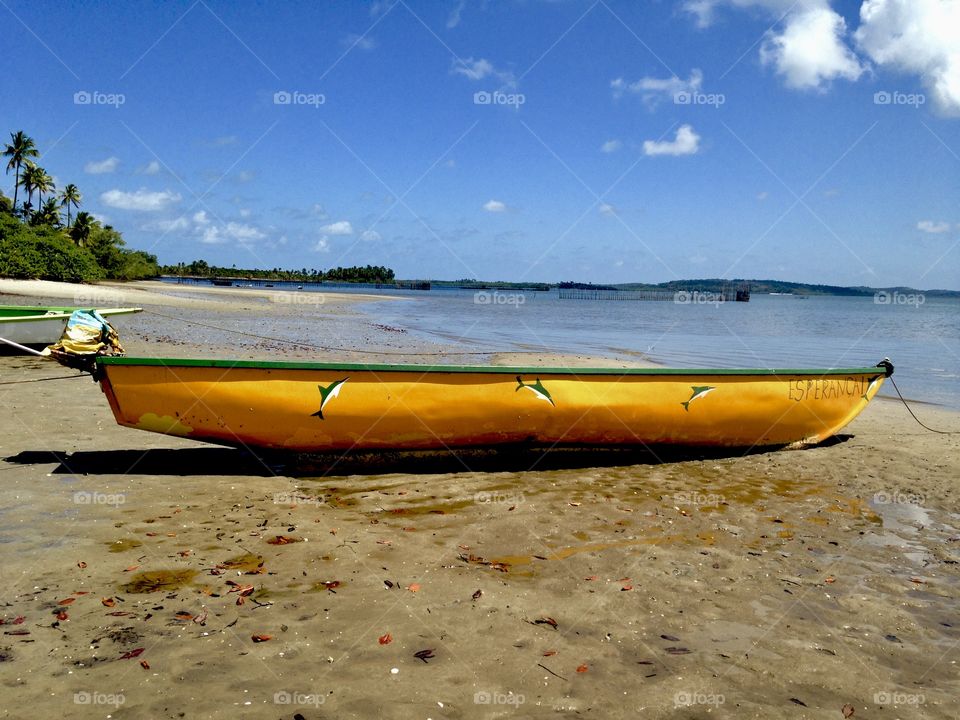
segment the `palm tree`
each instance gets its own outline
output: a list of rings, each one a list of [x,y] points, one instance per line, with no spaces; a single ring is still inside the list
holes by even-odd
[[[52,177],[42,168],[36,167],[37,176],[34,182],[34,187],[38,193],[38,205],[42,206],[43,202],[43,194],[46,193],[50,194],[54,192],[56,188]]]
[[[31,225],[48,225],[54,227],[60,226],[61,218],[59,212],[60,207],[56,197],[49,197],[40,207],[31,220]]]
[[[40,175],[40,169],[36,164],[29,160],[25,160],[23,170],[19,177],[19,186],[22,186],[29,196],[26,203],[32,206],[32,195],[36,188],[36,182]]]
[[[17,191],[20,184],[20,169],[22,164],[33,158],[38,157],[39,153],[35,146],[34,140],[20,131],[11,134],[11,143],[7,144],[1,156],[9,158],[6,168],[6,174],[11,169],[15,168],[16,174],[14,201],[14,211],[16,210],[17,196]]]
[[[71,206],[78,208],[82,200],[82,195],[75,184],[71,183],[64,187],[60,195],[61,206],[67,208],[67,226],[71,226]]]
[[[93,227],[94,219],[87,211],[79,211],[69,232],[71,237],[78,246],[83,247]]]

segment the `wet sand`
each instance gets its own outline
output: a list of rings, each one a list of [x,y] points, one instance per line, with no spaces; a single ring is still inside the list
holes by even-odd
[[[848,704],[859,718],[949,718],[956,714],[960,537],[956,512],[960,454],[958,436],[934,435],[917,426],[900,403],[876,401],[836,441],[817,448],[729,457],[657,459],[617,453],[395,458],[380,461],[265,457],[117,427],[97,385],[67,371],[33,358],[0,356],[0,384],[5,411],[0,418],[0,632],[1,717],[226,718],[484,718],[488,717],[839,718]],[[145,313],[116,322],[130,354],[329,357],[320,351],[246,337],[239,340],[227,334]],[[403,353],[444,351],[368,320],[351,302],[325,304],[314,321],[330,345]],[[145,308],[217,326],[286,337],[298,324],[294,308],[212,296],[240,306],[144,304]],[[930,426],[959,430],[960,415],[926,404],[914,408]]]

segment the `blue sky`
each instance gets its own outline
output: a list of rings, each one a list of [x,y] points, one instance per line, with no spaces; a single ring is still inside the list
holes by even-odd
[[[952,0],[699,0],[639,2],[576,0],[389,0],[349,3],[196,2],[66,3],[2,1],[0,7],[4,63],[0,132],[23,130],[34,137],[59,187],[74,181],[84,194],[84,207],[121,230],[131,247],[152,251],[165,263],[195,260],[245,267],[327,267],[368,263],[392,266],[401,277],[617,282],[703,277],[751,277],[850,285],[960,288],[960,4]],[[1,186],[12,196],[13,174]]]

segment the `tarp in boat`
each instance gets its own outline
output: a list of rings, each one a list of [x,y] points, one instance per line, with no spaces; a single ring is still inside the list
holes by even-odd
[[[103,354],[125,354],[118,335],[111,324],[93,308],[89,310],[75,310],[71,315],[59,340],[54,344],[44,349],[43,354],[53,357],[63,364],[75,368],[89,371],[92,367],[96,357]]]

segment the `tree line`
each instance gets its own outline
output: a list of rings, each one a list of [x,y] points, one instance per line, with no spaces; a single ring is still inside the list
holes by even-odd
[[[122,234],[109,225],[103,225],[87,211],[78,211],[84,197],[74,183],[66,184],[58,194],[53,177],[39,163],[40,153],[33,139],[22,131],[10,132],[10,142],[6,144],[0,156],[7,159],[6,174],[14,173],[14,191],[12,201],[0,192],[0,276],[77,282],[110,279],[129,280],[155,276],[160,272],[156,257],[146,252],[127,249]]]
[[[317,283],[327,281],[369,283],[381,283],[392,282],[396,279],[394,271],[388,267],[371,265],[333,268],[327,270],[302,268],[298,270],[277,268],[269,269],[246,269],[233,266],[228,268],[210,265],[205,260],[196,260],[190,263],[181,263],[174,265],[165,265],[160,269],[162,274],[193,277],[247,279],[310,282]]]

